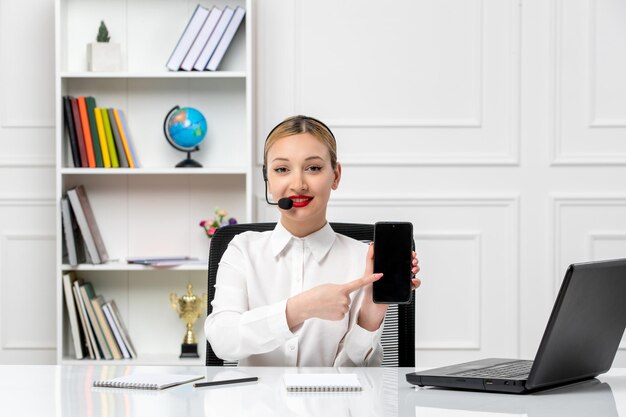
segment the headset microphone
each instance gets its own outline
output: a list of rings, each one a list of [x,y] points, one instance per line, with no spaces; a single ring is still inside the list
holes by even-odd
[[[277,203],[271,202],[270,202],[268,198],[267,187],[268,182],[267,177],[267,173],[266,168],[267,167],[263,166],[263,174],[265,186],[265,196],[266,202],[270,205],[278,205],[279,208],[284,210],[288,210],[292,208],[294,203],[292,199],[286,197],[279,199]]]

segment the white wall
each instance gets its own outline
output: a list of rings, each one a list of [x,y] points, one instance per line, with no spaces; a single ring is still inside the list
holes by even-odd
[[[282,0],[258,4],[257,83],[257,165],[261,164],[261,145],[269,129],[288,114],[303,113],[321,118],[331,126],[338,140],[344,180],[331,201],[330,218],[336,221],[410,220],[414,224],[423,285],[417,296],[416,364],[426,366],[487,356],[534,356],[565,269],[570,262],[626,256],[626,65],[626,3],[622,0],[529,0],[335,1],[331,0],[297,1]],[[276,219],[275,209],[264,206],[260,181],[256,187],[259,219]],[[617,364],[626,365],[626,353],[621,349]]]
[[[262,143],[270,128],[289,114],[302,113],[318,117],[330,125],[338,139],[340,160],[345,168],[341,186],[331,201],[330,218],[335,221],[411,220],[414,224],[424,283],[418,294],[417,365],[431,365],[486,356],[534,356],[565,267],[572,262],[626,255],[626,96],[625,3],[621,0],[445,0],[380,2],[371,0],[276,0],[256,2],[256,115],[257,149],[256,220],[275,219],[275,210],[264,205],[260,172]],[[53,363],[55,358],[54,213],[54,55],[53,0],[1,0],[0,13],[0,363]],[[626,352],[621,349],[617,362],[626,367]]]

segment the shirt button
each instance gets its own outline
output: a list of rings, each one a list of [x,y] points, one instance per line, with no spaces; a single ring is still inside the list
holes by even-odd
[[[290,344],[289,346],[289,350],[292,351],[294,351],[296,347],[295,346],[294,344]]]

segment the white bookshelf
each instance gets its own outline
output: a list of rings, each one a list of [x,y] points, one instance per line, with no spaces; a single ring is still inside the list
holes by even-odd
[[[62,273],[73,270],[82,279],[92,282],[97,294],[116,301],[138,355],[138,359],[119,361],[101,361],[110,364],[173,365],[204,363],[205,343],[201,317],[195,327],[201,358],[196,360],[182,360],[178,358],[185,329],[184,324],[170,306],[169,293],[185,294],[187,282],[191,282],[197,295],[207,292],[207,261],[209,241],[198,222],[212,216],[215,205],[225,209],[240,222],[250,222],[252,214],[252,167],[253,17],[252,0],[107,0],[55,0],[56,44],[56,197],[57,201],[56,248],[57,362],[65,364],[93,364],[93,360],[76,360],[62,289]],[[62,99],[64,95],[93,96],[98,106],[124,110],[140,168],[74,168],[64,123]],[[165,65],[197,3],[207,7],[240,6],[246,8],[246,17],[217,72],[168,72]],[[67,189],[80,184],[85,187],[111,261],[101,265],[82,264],[74,268],[62,262],[63,245],[60,200]],[[174,105],[198,108],[207,118],[208,132],[199,152],[192,153],[192,158],[203,164],[202,168],[173,168],[187,155],[170,147],[163,135],[163,119]],[[95,40],[100,20],[105,21],[113,42],[119,42],[122,50],[122,71],[98,73],[86,71],[86,44]],[[126,264],[125,259],[132,256],[168,256],[184,255],[201,258],[201,263],[165,268]]]

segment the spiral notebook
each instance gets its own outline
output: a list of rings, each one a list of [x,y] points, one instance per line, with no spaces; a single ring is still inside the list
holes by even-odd
[[[194,381],[204,378],[204,376],[175,374],[131,374],[107,380],[95,380],[92,387],[115,388],[146,390],[159,390]]]
[[[362,387],[356,374],[285,374],[284,380],[287,391],[292,392],[346,392],[361,391]]]

